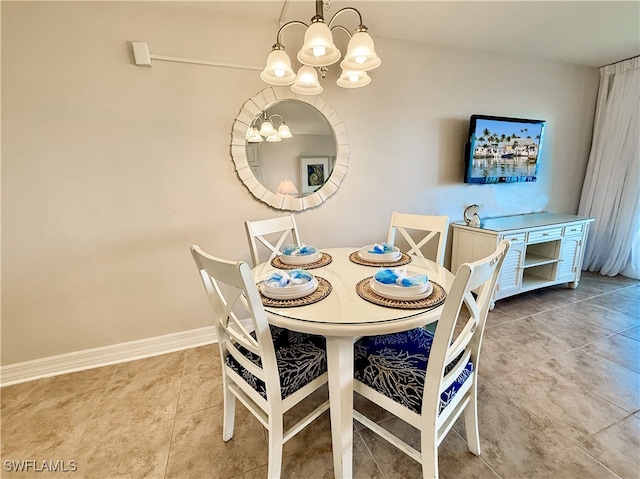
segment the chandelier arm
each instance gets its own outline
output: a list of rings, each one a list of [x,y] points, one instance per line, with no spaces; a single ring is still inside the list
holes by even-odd
[[[346,7],[341,9],[334,14],[329,22],[328,27],[329,25],[330,29],[333,23],[337,18],[340,14],[346,11],[351,11],[355,12],[358,16],[359,17],[359,21],[358,28],[362,27],[366,28],[363,24],[362,16],[358,10],[356,8],[352,7]]]
[[[345,32],[348,36],[350,38],[352,37],[352,33],[345,27],[341,25],[337,25],[330,28],[331,32],[332,31],[336,29],[339,29]]]
[[[260,112],[259,114],[254,117],[251,121],[249,125],[249,129],[256,127],[257,129],[257,122],[259,121],[261,126],[263,121],[262,118],[262,113],[264,112]]]
[[[308,28],[307,24],[301,21],[295,20],[288,22],[281,26],[277,33],[277,37],[276,42],[281,45],[280,37],[285,28],[295,24],[305,26],[303,27]]]
[[[275,113],[273,114],[268,116],[268,120],[273,124],[273,122],[271,119],[274,117],[279,117],[281,121],[280,125],[281,125],[286,122],[284,120],[284,118],[279,114]],[[275,129],[275,124],[274,127]]]

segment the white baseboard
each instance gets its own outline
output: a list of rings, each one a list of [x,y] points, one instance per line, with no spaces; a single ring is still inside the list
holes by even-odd
[[[0,367],[0,386],[6,386],[43,378],[145,358],[201,346],[217,342],[217,335],[214,327],[210,326],[197,329],[102,347],[85,350],[18,363]]]

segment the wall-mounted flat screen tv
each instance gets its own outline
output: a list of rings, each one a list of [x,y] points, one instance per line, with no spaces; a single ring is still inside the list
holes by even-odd
[[[539,162],[545,124],[545,120],[537,120],[481,115],[473,114],[470,119],[468,142],[465,149],[465,171],[464,182],[470,183],[488,184],[506,182],[532,182],[537,180]]]

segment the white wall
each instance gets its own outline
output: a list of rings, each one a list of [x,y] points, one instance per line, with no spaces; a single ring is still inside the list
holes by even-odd
[[[261,65],[275,38],[277,24],[199,11],[199,7],[158,2],[2,2],[2,365],[208,326],[208,306],[188,250],[194,242],[220,257],[249,259],[242,221],[280,215],[252,197],[236,176],[229,149],[231,126],[243,103],[264,87],[257,72],[154,61],[152,68],[134,66],[129,41],[147,41],[152,53]],[[321,247],[365,244],[384,239],[391,211],[449,215],[459,221],[464,206],[476,202],[486,217],[542,210],[575,213],[586,166],[598,80],[597,69],[454,50],[375,37],[382,66],[371,73],[373,84],[361,90],[343,90],[326,80],[323,98],[333,105],[346,126],[351,148],[349,171],[339,191],[319,208],[296,214],[303,240]],[[540,118],[548,120],[539,182],[530,184],[470,186],[462,184],[462,153],[471,113]]]

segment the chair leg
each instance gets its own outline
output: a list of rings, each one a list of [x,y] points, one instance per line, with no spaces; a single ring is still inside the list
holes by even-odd
[[[268,472],[267,477],[270,479],[279,479],[281,474],[283,446],[283,418],[281,416],[275,420],[271,420],[268,435]]]
[[[235,408],[235,397],[227,386],[227,381],[225,377],[224,384],[223,411],[224,412],[223,423],[223,441],[228,442],[233,436],[234,430]]]
[[[423,430],[421,434],[421,453],[422,465],[423,479],[438,479],[438,448],[435,431],[431,430],[425,431]]]
[[[471,389],[470,394],[470,401],[467,405],[464,412],[466,435],[468,447],[471,452],[476,455],[480,455],[481,451],[480,444],[477,409],[477,384],[474,380],[474,384]]]

